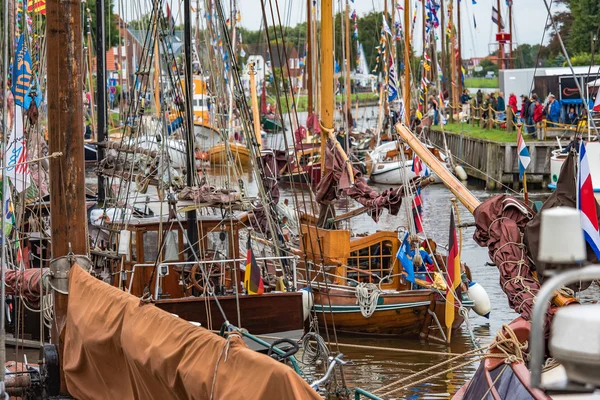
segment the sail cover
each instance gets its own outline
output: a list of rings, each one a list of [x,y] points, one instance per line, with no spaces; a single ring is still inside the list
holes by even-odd
[[[327,204],[338,198],[339,194],[343,192],[355,200],[362,205],[369,208],[368,214],[377,222],[380,215],[384,209],[388,209],[391,215],[397,215],[401,207],[402,197],[404,194],[404,186],[394,188],[385,190],[380,194],[368,185],[362,174],[357,170],[353,168],[354,180],[354,184],[352,186],[347,170],[345,161],[341,153],[330,139],[327,142],[325,159],[326,167],[326,173],[319,183],[316,189],[316,200],[321,204]]]
[[[68,314],[64,334],[63,366],[68,392],[76,398],[88,399],[320,399],[317,393],[290,368],[264,355],[248,349],[242,339],[233,335],[227,340],[203,328],[199,328],[156,307],[100,281],[75,264],[70,273]]]

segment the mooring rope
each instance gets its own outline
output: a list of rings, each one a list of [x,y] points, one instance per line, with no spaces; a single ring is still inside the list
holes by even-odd
[[[358,305],[364,318],[370,318],[375,311],[377,306],[378,300],[382,292],[376,284],[370,283],[359,283],[355,290]]]

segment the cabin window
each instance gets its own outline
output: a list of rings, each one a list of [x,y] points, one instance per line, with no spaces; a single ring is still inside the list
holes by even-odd
[[[156,262],[158,255],[159,246],[158,239],[158,231],[148,231],[143,233],[143,258],[144,262]]]
[[[212,231],[207,233],[208,245],[208,249],[212,250],[219,256],[216,258],[227,258],[231,257],[229,249],[229,231],[225,230],[221,231]]]
[[[167,231],[165,239],[164,256],[165,261],[179,261],[179,236],[177,230]]]
[[[362,283],[378,283],[380,279],[389,274],[390,270],[393,265],[393,255],[392,253],[393,245],[391,240],[385,240],[367,247],[362,248],[356,251],[351,252],[348,261],[348,265],[353,270],[348,270],[347,275],[349,278]],[[363,274],[360,270],[365,271]]]

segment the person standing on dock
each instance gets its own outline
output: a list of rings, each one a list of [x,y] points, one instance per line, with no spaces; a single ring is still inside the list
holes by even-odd
[[[506,105],[503,92],[500,92],[498,96],[497,103],[497,109],[496,109],[499,115],[500,114],[497,119],[505,119],[505,118],[504,114],[506,109]]]
[[[512,113],[513,124],[514,123],[515,125],[517,121],[516,117],[517,113],[517,99],[515,94],[513,93],[511,93],[509,97],[509,101],[508,104],[511,109]]]
[[[560,103],[552,93],[548,97],[549,101],[548,105],[547,120],[552,123],[547,124],[552,127],[556,126],[555,123],[558,123],[560,118],[561,112],[561,108]]]
[[[538,98],[534,93],[533,97],[534,95],[535,102],[534,100],[533,120],[536,126],[536,133],[531,136],[535,138],[537,137],[537,133],[539,133],[541,127],[541,123],[543,119],[543,107]]]
[[[462,118],[465,118],[467,122],[470,120],[470,105],[469,100],[470,102],[471,98],[467,89],[466,88],[460,98],[462,106]]]

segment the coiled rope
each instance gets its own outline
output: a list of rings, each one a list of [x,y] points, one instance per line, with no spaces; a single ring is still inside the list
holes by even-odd
[[[370,318],[375,311],[377,306],[378,300],[382,292],[376,284],[370,283],[359,283],[355,290],[358,305],[364,318]]]

